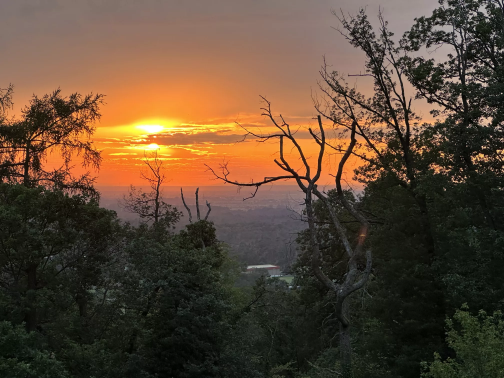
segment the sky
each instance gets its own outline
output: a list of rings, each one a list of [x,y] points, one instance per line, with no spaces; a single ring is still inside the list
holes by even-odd
[[[205,164],[215,168],[226,161],[234,179],[248,181],[279,174],[273,162],[277,148],[275,143],[240,142],[244,133],[237,123],[259,130],[268,130],[268,120],[261,116],[261,95],[270,100],[274,115],[282,114],[293,127],[316,126],[312,96],[317,94],[318,73],[324,58],[334,69],[344,73],[358,73],[365,70],[362,54],[349,46],[337,31],[338,21],[331,11],[354,14],[364,6],[373,21],[380,8],[398,36],[408,29],[415,17],[431,14],[438,0],[142,0],[0,0],[0,87],[5,88],[10,82],[15,86],[14,115],[27,104],[33,94],[40,96],[59,88],[65,93],[98,93],[106,95],[101,117],[92,140],[104,157],[100,172],[94,172],[99,186],[141,185],[142,160],[156,152],[163,161],[170,185],[220,185],[206,169]],[[330,173],[340,157],[333,155],[324,164],[324,183],[331,184]],[[302,131],[299,136],[309,155],[316,150]],[[367,78],[359,78],[357,84],[364,92],[372,87]],[[351,165],[347,173],[348,179],[352,177]]]

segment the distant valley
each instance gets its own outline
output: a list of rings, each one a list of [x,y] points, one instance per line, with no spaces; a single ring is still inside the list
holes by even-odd
[[[244,201],[243,198],[249,196],[249,192],[245,188],[238,192],[235,187],[225,186],[202,186],[199,190],[200,209],[203,215],[207,213],[206,200],[211,204],[212,210],[209,218],[216,226],[218,238],[230,246],[231,254],[237,257],[238,261],[244,265],[255,264],[272,264],[279,265],[286,271],[293,262],[297,255],[297,245],[295,241],[298,232],[306,228],[306,224],[300,220],[300,213],[302,206],[302,194],[296,186],[279,185],[262,188],[255,197]],[[124,210],[121,205],[121,200],[129,187],[99,187],[101,195],[101,206],[116,211],[121,219],[135,224],[139,222],[138,216]],[[163,190],[164,200],[184,213],[183,218],[176,229],[180,229],[188,223],[188,216],[180,198],[180,187],[168,187]],[[195,193],[196,187],[184,187],[184,196],[194,218],[196,213],[195,200]]]

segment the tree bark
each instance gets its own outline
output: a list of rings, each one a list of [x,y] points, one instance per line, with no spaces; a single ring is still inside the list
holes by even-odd
[[[352,357],[351,334],[351,327],[349,322],[340,322],[340,339],[339,344],[340,350],[341,366],[342,378],[353,378],[352,365]],[[345,319],[348,315],[349,306],[348,301],[345,299],[342,306],[342,314]]]

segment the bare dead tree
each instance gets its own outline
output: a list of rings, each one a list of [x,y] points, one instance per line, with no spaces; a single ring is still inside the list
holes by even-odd
[[[198,238],[204,251],[206,248],[206,246],[204,234],[205,234],[204,227],[204,223],[201,223],[201,217],[199,205],[199,188],[197,188],[195,194],[196,206],[197,220],[195,224],[193,224],[192,219],[192,214],[190,209],[185,200],[183,193],[183,189],[181,187],[181,197],[183,204],[187,211],[189,216],[189,222],[193,228],[196,232],[197,238]],[[205,223],[208,219],[211,210],[211,205],[207,200],[206,203],[208,210],[203,220]]]
[[[195,195],[196,205],[197,217],[197,221],[201,221],[199,202],[199,186],[196,190]],[[181,187],[181,197],[183,204],[186,209],[188,213],[189,218],[189,222],[192,223],[192,214],[190,209],[185,200],[183,193],[183,189]],[[208,210],[203,220],[207,222],[209,215],[211,211],[211,207],[210,203],[206,200],[206,205],[208,208]]]
[[[281,115],[277,118],[273,116],[270,102],[263,98],[265,104],[262,115],[267,117],[275,127],[276,132],[265,135],[261,135],[244,128],[248,136],[253,137],[262,142],[269,140],[278,140],[279,146],[279,158],[274,160],[275,164],[286,173],[273,177],[265,177],[261,181],[246,183],[231,180],[230,173],[227,163],[222,164],[219,172],[207,165],[208,170],[218,179],[225,183],[241,187],[253,188],[253,192],[246,199],[254,197],[261,186],[274,182],[288,180],[294,180],[305,195],[304,203],[309,230],[311,254],[311,268],[314,275],[322,284],[334,294],[335,298],[334,315],[340,323],[339,342],[343,377],[351,377],[351,360],[350,325],[348,299],[351,294],[364,287],[368,280],[372,269],[372,254],[370,249],[363,250],[369,227],[369,221],[345,198],[341,183],[344,168],[356,144],[357,123],[351,123],[351,140],[339,164],[335,177],[338,200],[344,207],[360,224],[360,230],[357,244],[353,246],[348,238],[346,229],[341,222],[335,209],[330,202],[326,193],[319,190],[317,184],[321,176],[324,157],[326,153],[326,138],[321,116],[317,116],[318,130],[314,132],[310,127],[309,132],[313,140],[318,146],[318,154],[315,168],[311,167],[307,157],[290,126]],[[347,271],[340,283],[336,282],[328,277],[322,269],[322,252],[317,233],[316,217],[313,209],[314,199],[318,199],[328,211],[332,222],[343,245],[348,259]],[[302,164],[303,173],[295,169],[288,160],[285,155],[286,144],[294,150]],[[358,256],[365,255],[366,264],[364,269],[360,269],[357,263]]]
[[[163,166],[163,162],[159,158],[156,151],[152,157],[145,156],[143,161],[147,169],[141,172],[141,178],[148,182],[150,187],[150,191],[146,192],[131,185],[127,196],[124,196],[123,205],[126,210],[139,215],[141,219],[147,222],[151,222],[157,227],[161,222],[170,227],[180,219],[181,213],[174,207],[164,202],[162,195],[162,186],[166,179],[166,175]]]

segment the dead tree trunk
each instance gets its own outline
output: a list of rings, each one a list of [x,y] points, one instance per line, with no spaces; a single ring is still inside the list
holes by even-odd
[[[350,309],[348,299],[352,293],[362,288],[368,281],[372,267],[372,257],[370,249],[363,253],[364,244],[369,227],[368,221],[345,197],[341,184],[342,174],[346,163],[356,144],[356,133],[357,123],[353,124],[351,130],[351,140],[340,162],[336,176],[336,187],[339,201],[350,214],[361,224],[357,246],[352,246],[348,239],[345,227],[341,223],[335,210],[324,192],[319,191],[317,183],[321,176],[326,144],[324,128],[320,116],[317,117],[319,130],[315,132],[309,129],[313,141],[318,145],[319,150],[315,169],[311,167],[306,156],[291,130],[289,125],[280,114],[279,120],[272,115],[270,104],[264,97],[266,105],[262,110],[265,116],[269,118],[278,131],[276,133],[264,135],[254,133],[244,128],[248,136],[264,141],[277,138],[279,142],[279,159],[274,159],[275,164],[286,174],[273,177],[265,177],[261,182],[241,183],[229,179],[230,172],[226,163],[221,166],[221,173],[217,173],[214,169],[208,166],[209,171],[217,178],[228,184],[244,187],[256,188],[247,199],[255,196],[260,186],[270,183],[283,180],[294,180],[305,195],[305,207],[309,230],[311,254],[311,266],[314,276],[328,289],[335,295],[335,306],[334,315],[340,324],[339,344],[340,348],[341,376],[347,378],[352,377],[352,370],[351,327],[349,315]],[[314,199],[318,199],[330,214],[331,220],[344,247],[348,264],[347,272],[341,282],[336,282],[327,276],[322,269],[322,254],[319,242],[317,238],[317,226],[313,207]],[[303,175],[289,163],[284,154],[284,143],[289,143],[293,150],[297,152],[299,159],[302,163]],[[366,267],[360,271],[357,262],[357,258],[365,254]]]
[[[150,187],[150,191],[144,192],[142,189],[131,186],[128,194],[123,197],[122,205],[127,210],[138,215],[143,222],[152,224],[153,228],[157,235],[158,240],[162,240],[165,235],[169,234],[173,225],[177,222],[182,214],[174,207],[164,202],[162,192],[162,186],[166,179],[166,176],[162,161],[155,152],[152,156],[145,155],[144,163],[148,169],[141,171],[141,178],[148,182]]]
[[[197,188],[195,193],[196,205],[197,217],[197,221],[201,221],[200,211],[199,204],[199,188]],[[192,223],[192,214],[190,209],[188,205],[186,204],[183,192],[183,190],[181,187],[181,197],[183,204],[186,209],[188,213],[189,218],[189,222]],[[207,222],[209,215],[211,211],[211,206],[210,204],[207,200],[206,203],[208,210],[203,220]]]
[[[197,222],[201,222],[201,216],[199,204],[199,188],[197,188],[195,194],[196,206],[197,218]],[[183,194],[183,190],[181,187],[181,197],[183,204],[186,209],[188,213],[189,219],[189,223],[192,224],[192,214],[190,209],[188,205],[186,204],[185,199]],[[204,240],[203,233],[203,229],[199,228],[198,234],[202,247],[204,251],[206,247]],[[211,206],[210,204],[207,200],[206,203],[208,210],[203,221],[206,222],[208,218],[211,211]]]

